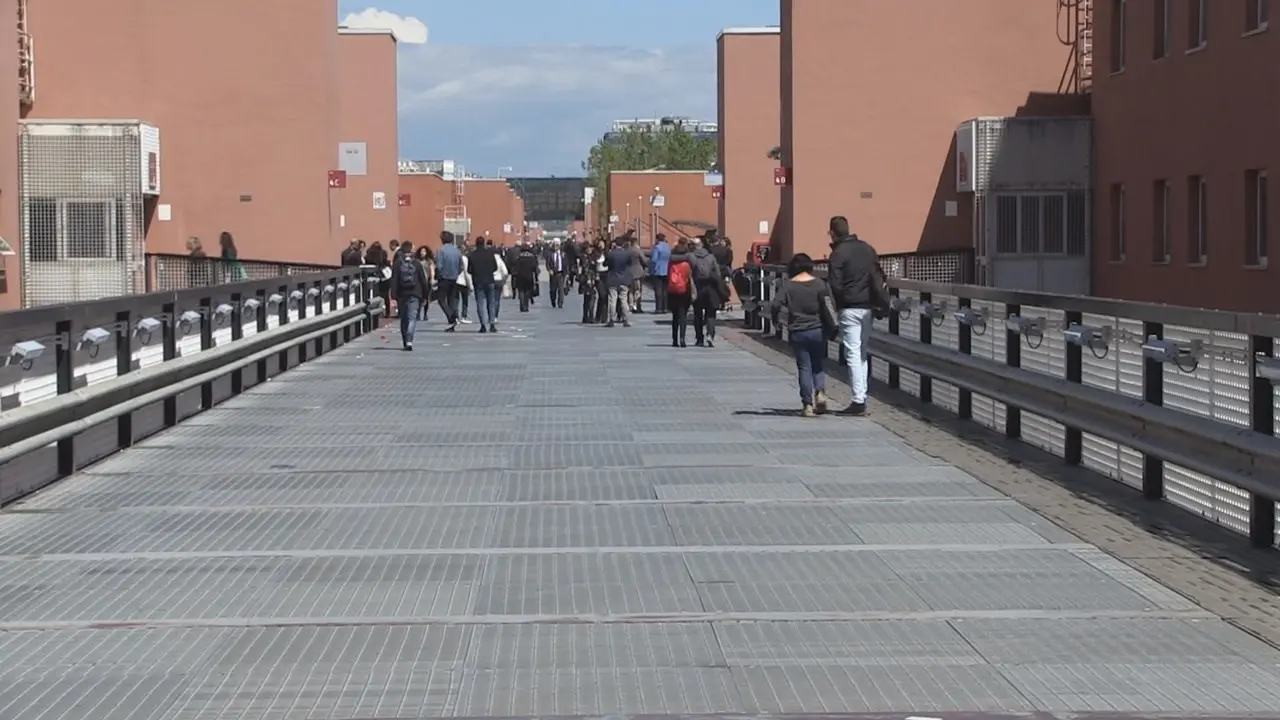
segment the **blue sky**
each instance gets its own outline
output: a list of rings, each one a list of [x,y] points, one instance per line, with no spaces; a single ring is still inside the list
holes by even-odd
[[[392,27],[401,37],[399,64],[401,157],[416,159],[455,159],[472,172],[494,176],[502,168],[507,175],[577,175],[589,148],[615,118],[679,115],[715,120],[715,36],[723,27],[773,25],[778,23],[779,0],[426,0],[340,0],[340,20],[353,25]]]

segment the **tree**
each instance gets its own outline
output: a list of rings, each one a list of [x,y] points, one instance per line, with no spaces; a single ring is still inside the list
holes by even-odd
[[[626,128],[603,138],[590,149],[587,160],[581,164],[587,175],[587,184],[595,189],[596,197],[602,199],[595,206],[600,226],[606,225],[608,209],[603,199],[607,196],[608,174],[617,171],[662,170],[709,170],[716,161],[718,146],[716,138],[693,134],[678,126],[652,130]]]

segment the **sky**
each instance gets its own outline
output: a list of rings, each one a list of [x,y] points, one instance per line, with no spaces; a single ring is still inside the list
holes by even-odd
[[[353,26],[392,28],[399,36],[400,154],[405,159],[453,159],[472,172],[489,176],[578,176],[590,148],[616,119],[680,115],[713,122],[716,118],[716,34],[725,27],[777,25],[779,0],[371,0],[340,0],[340,22]]]

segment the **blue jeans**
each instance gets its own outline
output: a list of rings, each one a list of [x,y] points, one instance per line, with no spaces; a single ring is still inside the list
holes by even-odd
[[[498,313],[501,293],[499,284],[491,283],[476,284],[475,290],[477,318],[478,322],[485,326],[490,326],[496,324]]]
[[[413,342],[417,324],[421,313],[422,299],[415,295],[407,295],[397,298],[398,310],[402,339],[406,346]]]
[[[825,364],[827,349],[827,341],[822,330],[820,328],[789,334],[789,341],[793,351],[797,368],[801,400],[804,405],[814,405],[815,392],[825,392],[826,379]]]
[[[840,338],[849,372],[853,404],[865,404],[867,400],[869,371],[869,358],[864,340],[869,333],[873,322],[872,310],[864,308],[846,308],[839,311]]]

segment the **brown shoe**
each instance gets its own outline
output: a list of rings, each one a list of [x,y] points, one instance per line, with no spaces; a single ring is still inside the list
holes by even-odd
[[[825,392],[819,391],[815,394],[815,404],[814,408],[817,414],[825,414],[828,410],[828,400]]]
[[[804,405],[801,413],[802,417],[816,417],[814,406],[810,405]]]

